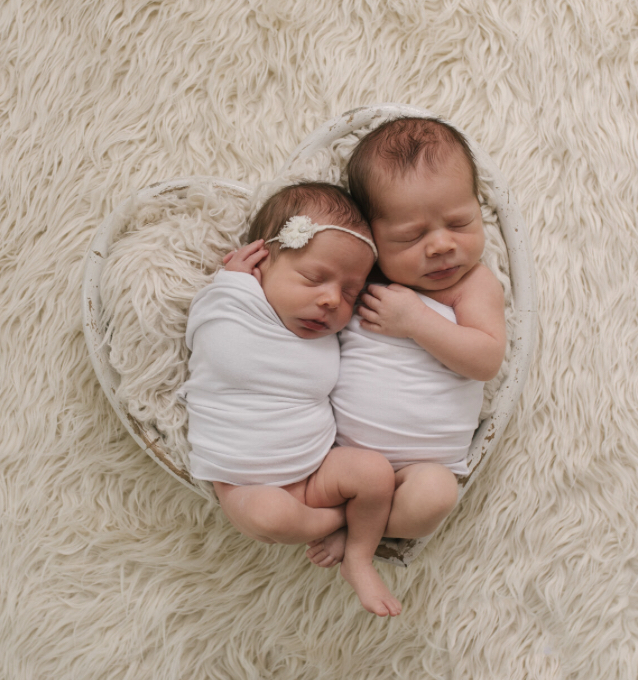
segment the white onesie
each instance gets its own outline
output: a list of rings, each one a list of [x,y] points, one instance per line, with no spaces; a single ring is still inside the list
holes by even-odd
[[[337,444],[344,446],[355,446],[379,451],[386,456],[396,471],[412,463],[423,462],[441,463],[458,475],[469,474],[466,457],[481,409],[484,383],[465,378],[451,371],[411,339],[386,336],[361,329],[359,316],[355,316],[340,334],[341,362],[338,382],[331,396],[337,427]],[[456,323],[454,310],[424,295],[418,295],[424,303],[447,319]]]
[[[339,345],[336,335],[313,339],[301,339],[286,328],[268,302],[258,281],[250,274],[220,270],[213,282],[197,293],[191,305],[186,334],[186,344],[193,351],[189,362],[190,376],[180,391],[186,399],[189,417],[188,438],[191,445],[190,464],[191,473],[195,478],[239,485],[255,484],[281,486],[305,479],[318,468],[333,445],[336,428],[328,396],[337,381],[339,365]]]

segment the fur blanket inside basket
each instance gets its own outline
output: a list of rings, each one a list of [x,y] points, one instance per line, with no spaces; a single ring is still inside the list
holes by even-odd
[[[187,413],[176,393],[188,375],[188,352],[184,339],[188,310],[194,294],[213,279],[224,255],[241,243],[251,217],[271,194],[286,184],[304,180],[329,181],[346,186],[345,165],[357,140],[391,115],[387,114],[324,147],[309,157],[295,159],[276,180],[262,183],[249,197],[206,178],[185,179],[175,188],[133,196],[122,211],[101,271],[100,290],[102,313],[100,324],[105,331],[103,342],[109,345],[108,361],[119,377],[114,398],[124,406],[127,419],[142,431],[152,428],[159,435],[164,461],[200,491],[214,496],[210,485],[190,477],[188,467]],[[485,180],[487,170],[479,165],[481,203],[486,239],[483,261],[496,275],[504,287],[509,337],[511,341],[513,312],[507,252],[499,227],[493,192]],[[510,340],[501,370],[485,387],[480,422],[493,413],[496,391],[507,374],[511,349]]]

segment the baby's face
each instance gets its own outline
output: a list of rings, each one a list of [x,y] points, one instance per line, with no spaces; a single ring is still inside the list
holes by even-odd
[[[356,237],[334,230],[326,230],[315,235],[306,246],[298,250],[288,248],[282,249],[274,262],[268,257],[260,266],[262,274],[262,285],[266,298],[286,327],[300,338],[313,339],[336,333],[346,326],[352,315],[355,300],[364,286],[374,260],[370,247]],[[325,221],[315,220],[319,223],[330,223]]]
[[[484,236],[480,205],[472,190],[472,180],[470,168],[462,154],[454,149],[440,164],[435,171],[423,167],[409,172],[406,176],[382,176],[375,197],[377,217],[370,223],[379,253],[378,264],[385,276],[392,281],[426,293],[450,288],[478,263],[484,248]]]

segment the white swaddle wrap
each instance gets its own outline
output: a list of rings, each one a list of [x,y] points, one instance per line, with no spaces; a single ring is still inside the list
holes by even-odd
[[[328,396],[337,381],[339,366],[339,344],[335,335],[314,339],[301,339],[286,328],[266,299],[261,286],[251,274],[221,270],[212,283],[197,293],[191,305],[186,334],[186,344],[192,351],[189,363],[190,377],[179,392],[186,398],[189,417],[190,471],[194,478],[240,485],[258,484],[281,486],[305,479],[318,468],[333,444],[336,428]]]
[[[435,462],[443,464],[457,475],[468,474],[466,457],[481,409],[484,383],[465,378],[453,372],[410,339],[385,336],[361,329],[359,316],[355,316],[340,334],[341,360],[339,379],[331,397],[337,428],[337,444],[344,446],[356,446],[383,452],[396,470],[412,463]],[[456,318],[453,309],[420,294],[424,304],[456,324]]]

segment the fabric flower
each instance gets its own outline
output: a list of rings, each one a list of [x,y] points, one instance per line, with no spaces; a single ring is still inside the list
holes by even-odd
[[[315,226],[309,217],[297,215],[289,219],[279,233],[278,238],[283,247],[287,247],[297,249],[304,247],[314,235],[315,231]]]

